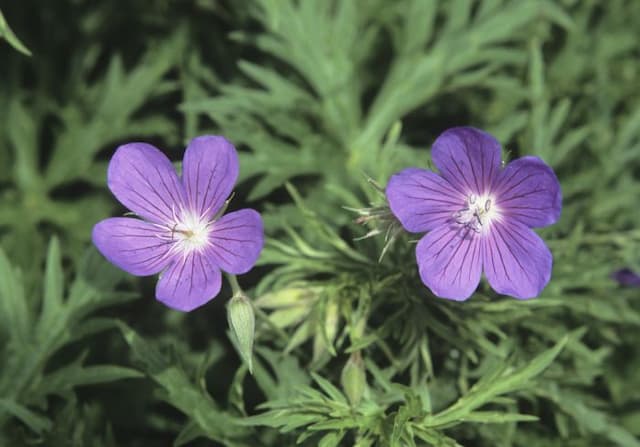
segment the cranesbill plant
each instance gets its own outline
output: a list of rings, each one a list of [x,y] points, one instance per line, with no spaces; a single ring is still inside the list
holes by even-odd
[[[466,300],[477,287],[483,270],[489,283],[497,292],[523,299],[536,297],[547,284],[551,276],[552,255],[542,240],[531,228],[548,226],[558,220],[561,210],[561,188],[552,169],[537,157],[528,156],[515,160],[502,169],[500,143],[486,132],[471,127],[460,127],[447,130],[437,138],[432,147],[432,159],[440,174],[417,168],[408,168],[392,176],[385,191],[391,210],[408,232],[428,232],[418,243],[416,253],[421,279],[436,296],[456,300]]]
[[[144,276],[161,273],[156,289],[156,298],[168,306],[183,311],[190,311],[204,304],[217,295],[221,287],[221,270],[234,274],[246,273],[256,263],[264,243],[262,217],[253,209],[244,209],[224,215],[225,204],[237,179],[239,167],[237,152],[230,142],[219,136],[201,136],[192,140],[185,151],[182,178],[179,178],[169,159],[153,146],[143,143],[130,143],[119,147],[110,162],[108,170],[108,186],[117,199],[140,218],[124,217],[109,218],[98,223],[93,230],[92,239],[99,251],[112,263],[133,275]]]

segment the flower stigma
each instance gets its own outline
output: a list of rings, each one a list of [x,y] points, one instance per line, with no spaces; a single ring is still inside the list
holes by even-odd
[[[499,215],[498,209],[495,205],[495,201],[492,196],[486,194],[479,197],[472,193],[467,198],[466,208],[456,211],[453,216],[456,222],[464,226],[473,230],[474,232],[479,233],[484,229],[488,228],[491,221]]]

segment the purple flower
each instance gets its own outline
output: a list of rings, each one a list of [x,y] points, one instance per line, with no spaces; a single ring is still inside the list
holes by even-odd
[[[432,150],[432,159],[440,174],[417,168],[408,168],[392,176],[386,189],[386,193],[391,210],[408,232],[428,232],[418,243],[416,253],[421,279],[437,296],[455,300],[466,300],[477,287],[483,270],[489,283],[497,292],[523,299],[536,297],[549,281],[552,267],[552,255],[541,239],[529,228],[549,226],[558,220],[561,210],[561,193],[559,183],[552,169],[537,157],[527,156],[514,161],[501,169],[501,146],[494,137],[480,130],[468,127],[448,129],[435,140]]]
[[[221,270],[234,274],[244,273],[251,269],[259,257],[264,241],[262,219],[253,209],[244,209],[221,216],[238,175],[238,156],[232,144],[221,136],[201,136],[192,140],[185,151],[182,178],[177,175],[169,159],[153,146],[143,143],[130,143],[119,147],[110,161],[108,172],[108,186],[117,199],[142,219],[119,217],[104,220],[95,225],[92,237],[94,244],[107,259],[120,268],[136,276],[146,276],[162,272],[156,287],[156,298],[168,306],[183,311],[190,311],[206,303],[219,293],[221,286]]]
[[[612,273],[611,277],[616,281],[622,286],[629,287],[640,287],[640,275],[636,274],[635,272],[628,268],[623,268]]]

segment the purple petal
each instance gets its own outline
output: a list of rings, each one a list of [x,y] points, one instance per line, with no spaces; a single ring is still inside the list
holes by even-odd
[[[501,151],[499,142],[490,134],[471,127],[456,127],[443,132],[436,140],[432,147],[432,160],[446,180],[467,197],[471,192],[480,196],[490,189],[500,170],[500,163]]]
[[[616,281],[622,286],[631,287],[640,287],[640,276],[628,268],[623,268],[612,273],[611,277]]]
[[[482,264],[480,239],[475,232],[467,228],[456,229],[446,226],[441,226],[430,232],[420,240],[417,246],[416,253],[421,278],[424,284],[438,297],[462,301],[468,298],[478,286],[481,274]]]
[[[108,171],[108,185],[112,192],[121,203],[140,216],[150,221],[160,223],[172,222],[174,213],[178,212],[184,202],[183,197],[183,188],[171,163],[165,155],[153,146],[143,143],[130,143],[119,147],[110,161]]]
[[[215,222],[209,236],[211,245],[207,254],[213,262],[223,270],[233,274],[242,274],[250,270],[256,262],[264,245],[263,223],[259,213],[251,209],[243,209],[226,215]]]
[[[238,176],[239,166],[237,153],[233,145],[223,137],[217,136],[203,136],[192,139],[185,152],[183,163],[183,181],[190,207],[201,216],[212,217],[221,207],[224,202],[230,195]]]
[[[187,312],[203,305],[215,297],[221,289],[221,271],[209,261],[206,256],[196,250],[182,256],[178,256],[173,264],[165,271],[161,275],[156,288],[156,298],[167,306],[177,310]]]
[[[416,168],[408,168],[394,175],[390,179],[386,189],[386,194],[391,210],[408,232],[423,232],[431,230],[446,223],[454,213],[465,206],[465,197],[441,177],[432,172]]]
[[[500,222],[493,222],[490,230],[483,239],[483,261],[485,274],[491,286],[496,292],[522,299],[535,298],[548,283],[551,275],[552,256],[549,250],[538,235],[521,223],[504,220]]]
[[[503,214],[529,227],[541,227],[556,223],[561,213],[562,200],[559,182],[553,170],[540,159],[536,157],[526,156],[509,163],[500,175],[494,188],[496,204]]]
[[[94,226],[92,236],[93,242],[100,252],[112,263],[128,273],[139,276],[153,275],[164,269],[169,263],[171,259],[168,252],[173,242],[162,237],[163,231],[153,224],[132,218],[110,218],[100,222]]]

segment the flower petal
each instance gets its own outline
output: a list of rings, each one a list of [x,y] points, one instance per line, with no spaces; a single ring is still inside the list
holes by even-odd
[[[429,233],[420,240],[416,249],[416,254],[421,278],[424,284],[438,297],[462,301],[467,299],[475,290],[479,283],[482,267],[481,249],[480,238],[471,229],[440,226]]]
[[[415,168],[408,168],[392,176],[389,181],[386,190],[386,194],[391,210],[408,232],[425,232],[445,224],[455,212],[465,207],[465,196],[450,185],[445,179],[434,173],[426,170]]]
[[[518,222],[510,222],[509,221],[493,222],[490,230],[483,239],[483,262],[485,274],[491,286],[496,292],[522,299],[535,298],[548,283],[551,275],[552,261],[552,255],[540,237],[524,225]]]
[[[112,263],[128,273],[139,276],[153,275],[163,270],[171,260],[168,252],[173,242],[162,237],[162,232],[156,225],[133,218],[109,218],[98,223],[93,227],[92,238],[93,242],[100,252]]]
[[[562,204],[561,190],[557,177],[551,168],[538,157],[526,156],[509,163],[501,173],[494,188],[496,200],[496,206],[500,209],[502,214],[516,220],[529,227],[543,227],[555,223],[560,216]]]
[[[108,173],[108,186],[119,201],[128,208],[140,216],[150,221],[160,223],[172,222],[174,213],[178,211],[184,202],[183,189],[175,170],[167,157],[157,149],[151,145],[143,143],[131,143],[120,146],[116,151],[109,164]]]
[[[231,193],[237,179],[239,170],[238,156],[233,145],[222,136],[202,136],[192,139],[185,152],[183,163],[183,181],[190,207],[200,215],[208,218],[213,217]]]
[[[612,273],[611,278],[616,281],[617,281],[619,285],[627,287],[640,287],[640,275],[637,274],[632,270],[628,268],[623,268]]]
[[[254,266],[262,250],[264,243],[263,223],[259,213],[251,209],[243,209],[228,214],[216,221],[210,234],[210,247],[207,253],[211,260],[224,271],[234,274],[246,273]]]
[[[466,196],[472,193],[481,195],[490,189],[499,172],[501,153],[500,143],[491,135],[481,130],[470,127],[456,127],[445,131],[437,138],[432,147],[432,160],[444,178]]]
[[[187,312],[203,305],[215,297],[221,289],[221,271],[208,260],[206,256],[196,251],[192,251],[186,255],[177,257],[174,263],[170,265],[168,269],[162,273],[156,287],[156,298],[167,306],[177,310]]]

